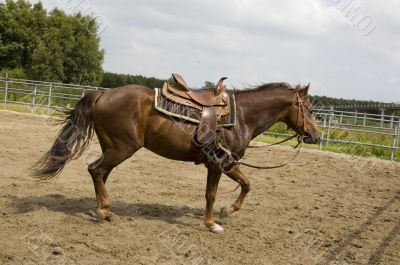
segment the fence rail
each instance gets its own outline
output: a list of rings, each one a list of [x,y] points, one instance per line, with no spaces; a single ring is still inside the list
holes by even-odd
[[[316,112],[317,121],[322,133],[322,140],[319,147],[321,149],[325,149],[331,144],[337,144],[352,145],[381,148],[390,151],[389,159],[393,160],[399,148],[400,128],[400,117],[392,115],[382,115],[344,111],[340,111],[333,109],[317,109]],[[65,107],[73,107],[80,98],[90,91],[94,91],[106,88],[47,82],[0,77],[0,104],[3,103],[3,109],[12,109],[13,104],[20,105],[26,107],[21,111],[29,111],[36,114],[39,108],[42,114],[48,114],[52,108]],[[355,140],[350,138],[338,139],[335,136],[338,132],[343,134],[349,132],[356,134],[366,134],[371,138],[375,136],[385,137],[386,141],[375,143],[364,141]],[[267,131],[263,134],[274,136],[287,136],[290,134]],[[389,145],[387,139],[391,139]]]

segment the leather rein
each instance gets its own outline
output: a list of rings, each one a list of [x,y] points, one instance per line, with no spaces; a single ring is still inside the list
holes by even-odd
[[[296,137],[298,138],[298,144],[293,148],[298,150],[297,151],[294,157],[292,158],[287,162],[283,164],[275,166],[260,166],[254,165],[244,162],[239,161],[235,164],[238,165],[242,165],[253,168],[258,169],[272,169],[279,168],[285,166],[289,164],[294,160],[296,159],[300,152],[304,138],[304,133],[308,132],[307,129],[307,125],[305,121],[305,115],[304,104],[302,99],[298,91],[296,89],[296,92],[298,108],[296,126],[292,129],[295,130],[298,128],[300,115],[302,115],[303,121],[303,133],[301,134],[296,133],[296,134],[276,143],[260,146],[250,146],[247,148],[262,148],[277,145],[288,141]]]

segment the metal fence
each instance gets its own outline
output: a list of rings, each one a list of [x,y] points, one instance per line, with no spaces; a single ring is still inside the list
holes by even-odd
[[[15,108],[15,105],[24,106],[32,112],[39,110],[48,114],[52,108],[72,106],[84,95],[89,92],[104,88],[99,87],[83,86],[79,85],[67,84],[48,82],[0,77],[0,103],[3,103],[3,109],[11,109]]]
[[[331,144],[355,145],[381,149],[389,151],[388,159],[395,160],[396,152],[400,149],[399,145],[400,131],[400,116],[375,114],[354,112],[319,109],[315,110],[318,125],[321,130],[321,141],[319,147],[320,150],[325,149]],[[281,136],[286,137],[291,135],[287,133],[283,133],[266,131],[263,135]],[[364,135],[363,140],[353,139],[359,137],[351,137],[350,134],[355,135]]]
[[[331,144],[337,144],[352,145],[379,148],[390,151],[389,159],[393,160],[399,148],[400,128],[400,116],[363,113],[321,109],[317,109],[316,112],[317,121],[322,133],[322,140],[319,147],[321,149],[325,149]],[[4,77],[0,77],[0,104],[3,103],[3,109],[13,109],[17,106],[24,106],[23,111],[29,111],[36,114],[39,109],[41,114],[49,114],[51,109],[59,107],[73,107],[82,96],[91,91],[106,88],[57,83],[18,79]],[[355,140],[345,134],[350,132],[353,134],[363,134],[370,138],[378,136],[377,142],[372,142],[368,140]],[[277,136],[289,136],[289,134],[277,132],[267,131],[263,134]],[[339,133],[341,137],[337,137]]]

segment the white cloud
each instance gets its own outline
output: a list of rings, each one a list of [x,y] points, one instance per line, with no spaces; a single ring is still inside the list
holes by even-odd
[[[85,0],[103,15],[108,24],[107,29],[101,34],[102,44],[106,51],[104,66],[106,70],[123,73],[142,74],[167,78],[171,72],[181,72],[189,84],[199,87],[206,80],[215,80],[224,75],[228,76],[231,85],[253,84],[258,82],[283,81],[294,83],[312,82],[312,92],[329,96],[392,101],[400,101],[400,91],[397,77],[400,71],[400,18],[397,13],[400,8],[400,0],[371,1],[357,1],[375,20],[377,27],[371,35],[364,37],[356,31],[338,8],[334,4],[336,0],[275,1],[269,0],[171,0],[167,1],[155,0],[122,0],[116,1],[96,0]],[[51,1],[47,0],[43,3],[50,8],[62,5],[65,0]]]

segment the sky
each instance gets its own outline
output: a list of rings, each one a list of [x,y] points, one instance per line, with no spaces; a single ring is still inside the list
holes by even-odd
[[[222,76],[228,76],[227,87],[244,88],[267,82],[287,82],[294,85],[311,83],[311,94],[343,98],[373,100],[389,102],[400,102],[400,17],[398,13],[400,9],[400,0],[305,0],[301,1],[285,0],[121,0],[41,0],[47,9],[57,7],[71,14],[79,11],[96,16],[98,22],[102,48],[105,50],[104,69],[112,72],[169,78],[172,72],[180,73],[191,87],[201,87],[206,80],[215,82]]]

